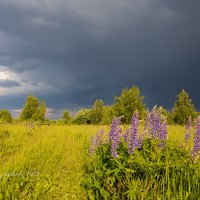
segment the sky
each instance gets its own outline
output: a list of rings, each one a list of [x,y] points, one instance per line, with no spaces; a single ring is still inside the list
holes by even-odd
[[[135,85],[139,87],[143,96],[146,106],[150,108],[155,105],[161,105],[169,110],[171,109],[178,93],[184,88],[189,94],[197,109],[200,109],[200,94],[199,90],[200,82],[200,4],[199,0],[121,0],[21,0],[0,0],[0,109],[9,109],[15,117],[22,109],[27,95],[32,94],[46,101],[48,118],[58,118],[64,108],[74,112],[82,108],[89,107],[95,99],[100,98],[104,100],[105,104],[110,104],[114,102],[114,96],[119,96],[122,88],[129,87]]]

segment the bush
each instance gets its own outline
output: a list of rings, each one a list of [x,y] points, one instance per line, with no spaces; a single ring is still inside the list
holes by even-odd
[[[91,116],[92,114],[91,109],[81,109],[76,115],[74,118],[74,123],[79,124],[91,124]]]
[[[11,123],[12,121],[12,117],[11,113],[7,110],[0,110],[0,123]]]
[[[96,152],[95,158],[96,162],[92,160],[87,172],[89,174],[85,186],[88,196],[94,196],[95,198],[114,199],[160,199],[164,197],[170,199],[184,197],[183,200],[190,196],[190,199],[195,199],[200,196],[199,184],[200,182],[200,177],[198,172],[199,166],[193,163],[189,154],[180,148],[172,148],[168,147],[161,151],[157,151],[157,144],[146,138],[140,150],[136,151],[134,155],[128,156],[127,149],[121,142],[118,149],[119,157],[117,158],[113,158],[110,153],[110,145],[108,144],[101,145]]]
[[[92,143],[90,149],[91,159],[86,171],[87,175],[84,185],[89,199],[192,199],[197,199],[200,195],[200,161],[198,158],[200,151],[200,149],[196,150],[195,153],[187,148],[182,148],[175,146],[173,146],[171,142],[167,140],[167,127],[165,119],[163,119],[160,112],[154,108],[152,112],[147,117],[143,133],[138,134],[138,112],[133,115],[131,128],[127,129],[125,133],[122,133],[119,117],[114,119],[109,134],[106,136],[102,130],[97,132],[95,136],[92,139]],[[196,128],[199,130],[194,133],[198,144],[196,146],[200,148],[200,117],[196,123]]]
[[[110,106],[104,106],[103,113],[102,122],[100,123],[105,124],[107,125],[112,123],[112,121],[116,114],[114,110],[114,106],[112,105]]]

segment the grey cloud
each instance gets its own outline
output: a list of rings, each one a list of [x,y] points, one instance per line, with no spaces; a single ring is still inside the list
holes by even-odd
[[[0,78],[0,87],[5,88],[11,88],[15,87],[19,87],[22,85],[18,82],[13,80],[1,80]]]
[[[26,84],[30,84],[34,86],[38,86],[38,83],[36,82],[31,82],[27,80],[23,79],[21,79],[21,83],[22,82]]]

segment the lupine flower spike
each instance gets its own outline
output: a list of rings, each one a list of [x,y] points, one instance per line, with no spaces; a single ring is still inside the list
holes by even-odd
[[[122,130],[119,126],[120,126],[121,118],[117,118],[117,117],[113,119],[111,127],[111,130],[109,134],[109,140],[111,143],[111,153],[113,158],[119,157],[118,156],[117,149],[119,144]]]
[[[158,137],[159,137],[158,134],[159,129],[160,131],[161,125],[161,116],[160,112],[156,109],[156,105],[152,110],[150,114],[149,120],[150,122],[150,127],[151,133],[150,133],[152,138],[154,139]]]
[[[132,119],[132,123],[130,131],[130,137],[128,141],[128,152],[130,155],[134,154],[134,152],[138,145],[138,141],[137,137],[138,133],[138,113],[137,111],[133,114]]]
[[[93,155],[95,151],[96,148],[99,147],[103,139],[104,130],[102,129],[101,129],[97,131],[95,136],[92,136],[91,139],[91,143],[89,151],[90,155]]]
[[[161,140],[161,142],[159,146],[161,148],[163,148],[165,145],[165,141],[167,138],[167,124],[166,120],[165,120],[160,127],[160,135],[159,136]]]
[[[196,120],[195,124],[194,133],[194,147],[192,152],[193,158],[193,159],[197,159],[199,157],[200,151],[200,115]]]

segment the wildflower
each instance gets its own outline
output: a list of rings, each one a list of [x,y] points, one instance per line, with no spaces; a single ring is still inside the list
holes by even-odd
[[[109,135],[109,140],[111,143],[111,153],[113,158],[119,157],[118,156],[117,149],[119,144],[122,131],[121,127],[120,129],[119,127],[121,120],[121,118],[117,118],[117,117],[113,119],[110,132]]]
[[[154,107],[151,112],[149,117],[150,129],[150,133],[152,138],[157,138],[159,134],[160,133],[158,133],[161,127],[161,116],[160,112],[156,110],[156,107]]]
[[[125,143],[128,143],[129,138],[129,134],[130,130],[129,127],[126,131],[126,133],[124,135],[124,139]]]
[[[196,120],[195,124],[194,137],[194,147],[192,153],[194,158],[195,157],[200,153],[200,115]]]
[[[145,135],[141,134],[138,139],[137,145],[138,149],[141,149],[142,147],[143,140],[144,136]]]
[[[167,124],[166,120],[165,120],[160,127],[159,133],[160,131],[159,138],[162,140],[159,146],[161,148],[163,148],[165,146],[165,142],[164,142],[167,138]]]
[[[166,140],[167,138],[167,124],[166,120],[165,120],[160,127],[160,139],[162,140]]]
[[[165,141],[167,138],[167,124],[166,120],[163,121],[160,109],[156,109],[156,105],[152,110],[147,116],[144,127],[145,125],[144,131],[148,131],[150,135],[153,139],[157,139],[161,140],[161,143],[159,145],[160,148],[163,148],[165,145]]]
[[[105,130],[101,129],[97,131],[94,137],[93,135],[91,138],[91,143],[89,151],[90,155],[93,155],[95,151],[96,148],[100,146],[101,142],[103,141],[103,137],[104,131]]]
[[[132,117],[132,123],[130,131],[130,137],[128,141],[128,152],[130,155],[134,154],[134,150],[137,148],[138,144],[137,133],[138,135],[138,112],[135,112]]]

